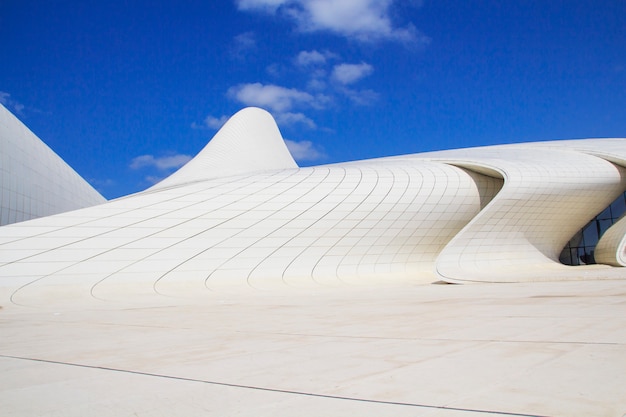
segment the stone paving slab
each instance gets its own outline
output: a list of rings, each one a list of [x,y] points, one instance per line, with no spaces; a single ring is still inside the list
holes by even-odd
[[[115,302],[78,298],[70,303],[47,302],[44,293],[30,308],[4,303],[0,312],[0,408],[2,416],[139,416],[203,415],[305,416],[334,415],[385,416],[477,416],[481,415],[586,416],[626,416],[626,281],[609,281],[526,284],[426,285],[221,293],[185,298],[155,296]]]

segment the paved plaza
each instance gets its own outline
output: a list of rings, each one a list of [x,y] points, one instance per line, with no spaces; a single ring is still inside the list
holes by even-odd
[[[491,415],[514,416],[623,416],[626,412],[626,281],[609,281],[515,284],[365,286],[325,287],[263,291],[219,291],[186,298],[165,297],[154,294],[110,301],[86,297],[59,301],[44,293],[28,299],[26,305],[11,304],[0,286],[3,303],[0,312],[0,407],[3,416],[348,416],[468,416]]]

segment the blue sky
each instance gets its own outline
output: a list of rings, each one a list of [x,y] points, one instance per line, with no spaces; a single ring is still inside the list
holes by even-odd
[[[626,137],[626,3],[622,0],[513,0],[509,1],[473,0],[227,0],[135,1],[3,0],[0,4],[0,101],[108,199],[139,191],[171,173],[203,147],[227,117],[250,104],[272,111],[300,166],[442,149],[526,141],[595,137]]]

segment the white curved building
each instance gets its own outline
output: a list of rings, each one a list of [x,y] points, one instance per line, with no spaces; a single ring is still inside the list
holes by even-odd
[[[333,286],[379,283],[454,282],[506,282],[626,278],[624,266],[624,221],[616,223],[598,245],[597,265],[571,266],[559,263],[559,255],[572,237],[626,190],[626,141],[622,139],[598,139],[517,144],[427,153],[302,168],[296,167],[270,114],[260,109],[248,108],[235,115],[196,158],[164,181],[143,192],[95,206],[0,228],[0,275],[5,296],[17,303],[27,303],[30,294],[59,289],[59,299],[80,293],[99,298],[126,298],[141,294],[182,295],[186,293],[219,289]],[[90,194],[76,187],[78,195]]]
[[[601,139],[532,143],[435,152],[302,168],[294,163],[270,114],[252,107],[237,113],[192,161],[164,181],[143,192],[107,202],[89,196],[94,193],[79,180],[64,193],[93,206],[0,226],[0,409],[4,415],[89,416],[232,415],[279,416],[357,415],[362,416],[469,416],[622,415],[626,407],[626,336],[626,222],[620,216],[626,209],[626,139]],[[22,162],[21,172],[38,172],[23,156],[6,155],[23,142],[1,125],[3,175],[7,160]],[[35,193],[24,180],[21,193],[55,201],[55,186]],[[50,156],[49,177],[63,181],[67,167]],[[46,159],[40,145],[33,145],[34,160]],[[484,282],[480,285],[427,285],[441,281],[457,283]],[[10,199],[9,209],[28,199]]]

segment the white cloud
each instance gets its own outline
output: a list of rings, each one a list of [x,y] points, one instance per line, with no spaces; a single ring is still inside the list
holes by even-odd
[[[301,51],[297,56],[295,60],[296,65],[300,67],[306,67],[316,65],[321,65],[325,64],[327,59],[327,55],[321,53],[315,50],[311,51]]]
[[[372,41],[382,39],[396,40],[409,43],[419,41],[421,42],[428,38],[421,37],[412,25],[404,27],[396,27],[391,20],[390,13],[390,8],[395,0],[235,0],[240,11],[258,11],[273,14],[277,13],[295,21],[299,29],[306,32],[321,31],[330,31],[346,37],[364,41]]]
[[[164,179],[168,177],[166,176],[159,176],[149,175],[144,177],[144,181],[149,184],[152,185],[156,184],[163,180]]]
[[[243,59],[252,51],[256,49],[256,39],[253,32],[246,32],[238,35],[234,37],[232,46],[231,51],[232,56],[237,59]]]
[[[280,6],[288,2],[285,0],[236,0],[237,6],[240,10],[261,10],[274,11]]]
[[[354,103],[358,105],[366,106],[372,104],[378,99],[379,95],[375,91],[367,89],[365,90],[355,90],[347,88],[344,88],[340,91]]]
[[[192,157],[188,155],[180,154],[158,157],[147,154],[149,155],[143,155],[133,158],[130,165],[130,169],[139,169],[148,167],[152,167],[164,171],[179,168],[187,163]]]
[[[205,129],[217,130],[221,128],[228,120],[230,116],[223,115],[219,117],[215,117],[209,114],[203,121],[202,123],[198,123],[194,122],[191,123],[191,128],[194,129],[204,130]]]
[[[344,64],[335,65],[332,72],[332,79],[344,85],[352,84],[369,75],[373,72],[373,67],[367,63],[355,64]]]
[[[277,123],[282,126],[300,124],[312,129],[316,129],[317,125],[311,118],[300,112],[291,111],[297,107],[309,107],[317,109],[321,109],[331,102],[332,98],[323,94],[319,94],[313,95],[307,92],[303,91],[270,84],[266,85],[259,83],[252,83],[250,84],[241,84],[230,88],[227,92],[228,97],[246,106],[255,106],[263,108],[271,112]]]
[[[320,91],[325,89],[327,85],[325,81],[321,79],[313,76],[307,84],[307,88],[310,90],[316,90]]]
[[[286,112],[284,113],[279,113],[275,115],[276,120],[277,124],[282,125],[286,125],[303,124],[309,128],[314,129],[317,127],[314,121],[309,118],[303,114],[299,113]]]
[[[328,75],[328,72],[326,68],[329,59],[337,58],[337,55],[328,51],[321,52],[314,50],[310,51],[302,51],[295,57],[294,62],[295,66],[300,70],[307,73],[310,78],[306,88],[310,91],[321,91],[325,89],[327,84],[326,80]]]
[[[278,113],[286,112],[292,109],[296,105],[304,104],[316,106],[316,98],[309,93],[295,89],[292,89],[270,84],[266,85],[259,83],[252,83],[250,84],[242,84],[229,88],[227,95],[231,98],[247,106],[256,106],[266,108]]]
[[[5,106],[7,105],[10,99],[10,94],[2,91],[0,91],[0,104],[4,105]]]
[[[110,178],[104,179],[89,178],[88,181],[96,190],[102,194],[105,194],[106,190],[116,185],[116,182]]]
[[[93,178],[89,178],[88,181],[92,186],[97,187],[107,187],[112,186],[116,184],[115,181],[109,178],[103,180],[101,179]]]
[[[0,103],[8,109],[12,109],[15,113],[19,115],[23,115],[23,111],[25,107],[24,105],[12,99],[10,94],[4,91],[0,91]]]
[[[281,77],[285,70],[285,69],[282,65],[275,63],[271,64],[266,67],[266,73],[272,77],[277,78]]]
[[[214,129],[218,129],[222,127],[226,122],[229,118],[228,116],[224,115],[218,118],[217,118],[210,115],[205,118],[204,123],[207,127]]]
[[[288,148],[294,159],[301,161],[312,161],[321,159],[327,156],[320,150],[310,141],[294,141],[286,139],[285,138],[285,142]]]

